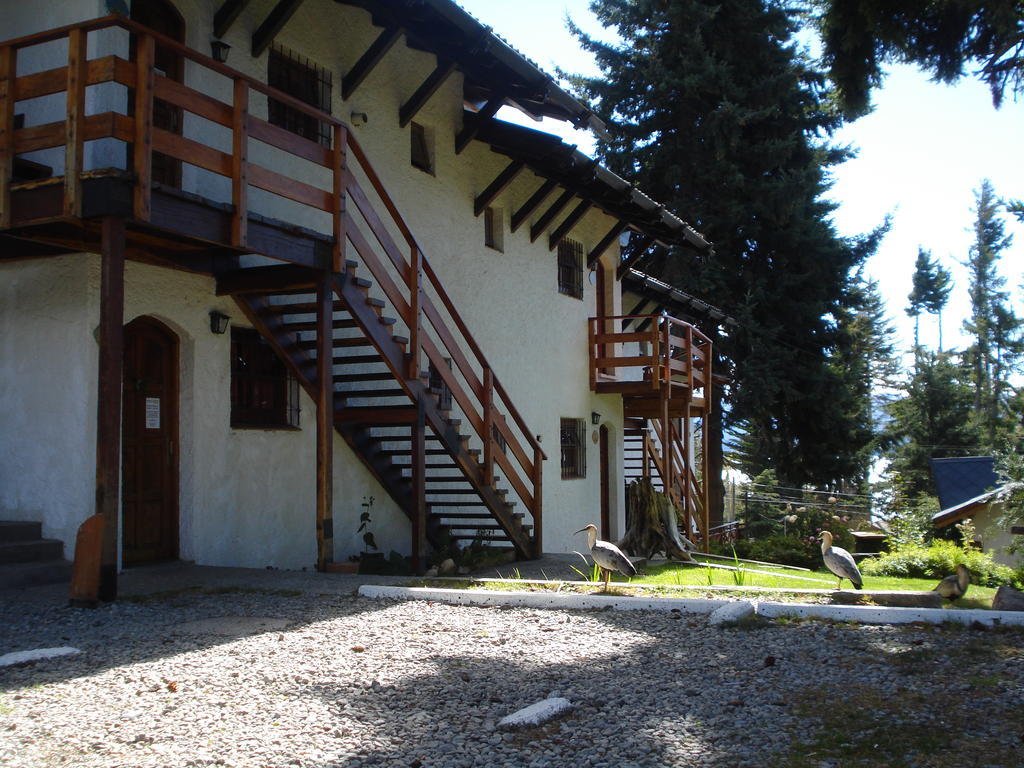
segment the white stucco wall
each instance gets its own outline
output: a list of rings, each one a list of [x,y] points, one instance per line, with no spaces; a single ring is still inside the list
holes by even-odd
[[[622,482],[622,404],[619,396],[597,396],[589,391],[586,319],[596,312],[595,288],[585,275],[583,301],[558,294],[556,255],[548,250],[546,234],[530,244],[528,221],[516,234],[507,231],[510,216],[542,182],[526,170],[493,204],[504,211],[504,253],[483,246],[483,220],[472,215],[472,200],[509,162],[478,141],[457,156],[453,138],[462,125],[462,76],[455,72],[415,118],[433,134],[436,174],[426,174],[409,165],[409,130],[398,128],[398,109],[436,65],[433,56],[397,43],[347,103],[341,101],[341,77],[379,34],[368,13],[327,0],[305,0],[276,40],[334,72],[332,113],[347,120],[352,111],[366,112],[370,122],[354,131],[500,379],[547,454],[544,470],[545,550],[578,551],[583,541],[571,533],[599,516],[599,456],[589,415],[597,411],[611,432],[613,534],[622,534],[624,504]],[[182,454],[182,519],[182,554],[199,562],[293,566],[312,563],[312,518],[305,519],[294,509],[311,509],[312,477],[296,479],[294,494],[284,490],[293,481],[275,482],[290,464],[311,469],[312,428],[294,434],[225,432],[224,402],[215,402],[211,393],[227,391],[227,355],[218,351],[228,337],[213,338],[204,327],[207,311],[218,305],[208,279],[131,265],[125,322],[140,313],[154,314],[180,332],[183,352],[191,345],[196,370],[183,373],[182,420],[191,419],[197,437],[193,455]],[[336,542],[340,548],[349,539],[340,512],[344,507],[357,516],[363,495],[375,495],[376,535],[383,549],[407,549],[407,523],[358,462],[339,458],[349,449],[341,445],[336,462]],[[233,46],[228,64],[259,79],[266,79],[266,54],[256,61],[249,56],[251,35],[273,7],[275,0],[252,0],[224,39]],[[587,421],[587,478],[560,480],[559,418],[581,418]],[[187,20],[187,44],[204,53],[209,50],[216,0],[174,0]],[[252,209],[327,232],[326,218],[251,190]],[[226,180],[185,165],[183,188],[226,201]],[[615,222],[593,209],[571,233],[589,251]],[[225,130],[189,116],[184,134],[226,151]],[[218,76],[207,76],[189,63],[185,81],[229,101],[229,82]],[[274,545],[283,553],[274,563],[255,532],[267,528],[287,530]],[[255,461],[259,471],[244,481],[233,481],[228,474]],[[105,12],[102,2],[79,0],[78,16]],[[271,165],[277,171],[299,174],[297,166]],[[556,192],[534,213],[537,218],[557,197]],[[261,161],[271,153],[255,150],[252,159]],[[257,113],[264,108],[255,94],[251,102]],[[134,282],[145,272],[147,289]],[[614,313],[622,312],[616,287]],[[604,258],[617,259],[617,245]],[[576,205],[572,202],[553,225]]]

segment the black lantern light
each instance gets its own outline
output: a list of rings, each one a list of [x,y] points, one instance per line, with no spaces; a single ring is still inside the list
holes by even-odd
[[[228,315],[216,310],[212,310],[209,314],[210,318],[210,328],[212,333],[219,335],[224,334],[227,330],[230,318]]]
[[[222,63],[227,61],[229,52],[231,48],[230,45],[221,40],[215,39],[211,41],[211,48],[212,56],[215,61]]]
[[[592,424],[596,426],[601,423],[601,415],[597,412],[592,412],[591,415]]]

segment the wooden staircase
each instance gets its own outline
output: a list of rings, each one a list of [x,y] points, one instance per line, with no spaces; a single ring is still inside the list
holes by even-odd
[[[346,124],[262,82],[119,15],[110,15],[0,44],[7,87],[0,91],[0,124],[13,125],[18,102],[59,93],[67,112],[60,121],[0,133],[0,230],[19,227],[21,235],[56,253],[98,249],[111,275],[101,286],[101,381],[120,382],[119,355],[102,353],[114,347],[103,338],[120,338],[124,255],[217,276],[218,295],[230,295],[316,403],[318,563],[329,563],[332,539],[330,446],[333,426],[413,521],[413,555],[417,557],[423,541],[470,540],[482,532],[528,559],[542,552],[542,462],[547,458],[459,313],[395,202]],[[195,191],[172,189],[153,183],[154,152],[223,178],[231,200],[204,198],[209,185]],[[39,182],[13,183],[12,161],[20,154],[63,149],[64,175]],[[268,122],[264,105],[269,97],[319,122],[330,139],[328,147]],[[85,170],[83,142],[110,138],[126,143],[132,168]],[[21,52],[56,41],[67,47],[67,63],[45,71],[18,76]],[[86,114],[88,89],[115,82],[133,93],[128,110]],[[135,40],[132,62],[115,53],[89,59],[90,36],[115,28],[129,31]],[[182,135],[154,126],[154,103],[160,100],[187,114]],[[154,67],[157,50],[169,51],[189,62],[185,83],[172,81]],[[206,134],[187,129],[192,121],[231,134],[224,151],[204,143]],[[110,426],[121,409],[112,387],[101,400],[101,423]],[[231,85],[211,95],[191,86],[219,80]],[[102,457],[103,475],[116,465],[117,455]]]
[[[668,494],[679,513],[684,535],[702,540],[706,550],[709,541],[708,518],[706,429],[692,430],[710,413],[712,342],[692,325],[664,315],[633,315],[626,316],[591,318],[589,324],[591,387],[597,393],[622,395],[624,416],[624,478],[627,484],[642,478],[651,481],[655,489]]]

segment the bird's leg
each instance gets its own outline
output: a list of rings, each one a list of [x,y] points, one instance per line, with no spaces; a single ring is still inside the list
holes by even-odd
[[[841,587],[842,577],[840,577],[837,583],[837,588],[835,589],[839,590]]]
[[[610,578],[611,570],[605,569],[605,575],[604,592],[607,593],[608,591],[609,582]]]

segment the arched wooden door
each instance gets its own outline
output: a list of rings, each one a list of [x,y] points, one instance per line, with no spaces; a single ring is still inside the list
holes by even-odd
[[[131,0],[131,19],[178,42],[185,42],[185,20],[172,3],[167,0]],[[154,152],[152,162],[152,181],[174,187],[181,187],[181,162],[174,158]],[[181,109],[160,99],[155,99],[153,110],[153,124],[155,128],[178,134],[182,132],[183,113]],[[183,82],[184,74],[184,61],[182,56],[158,44],[155,51],[155,70],[174,81]],[[136,41],[133,34],[131,55],[134,59]]]
[[[122,467],[123,475],[123,561],[125,566],[178,558],[178,339],[174,333],[153,318],[141,317],[125,326],[124,351]]]

